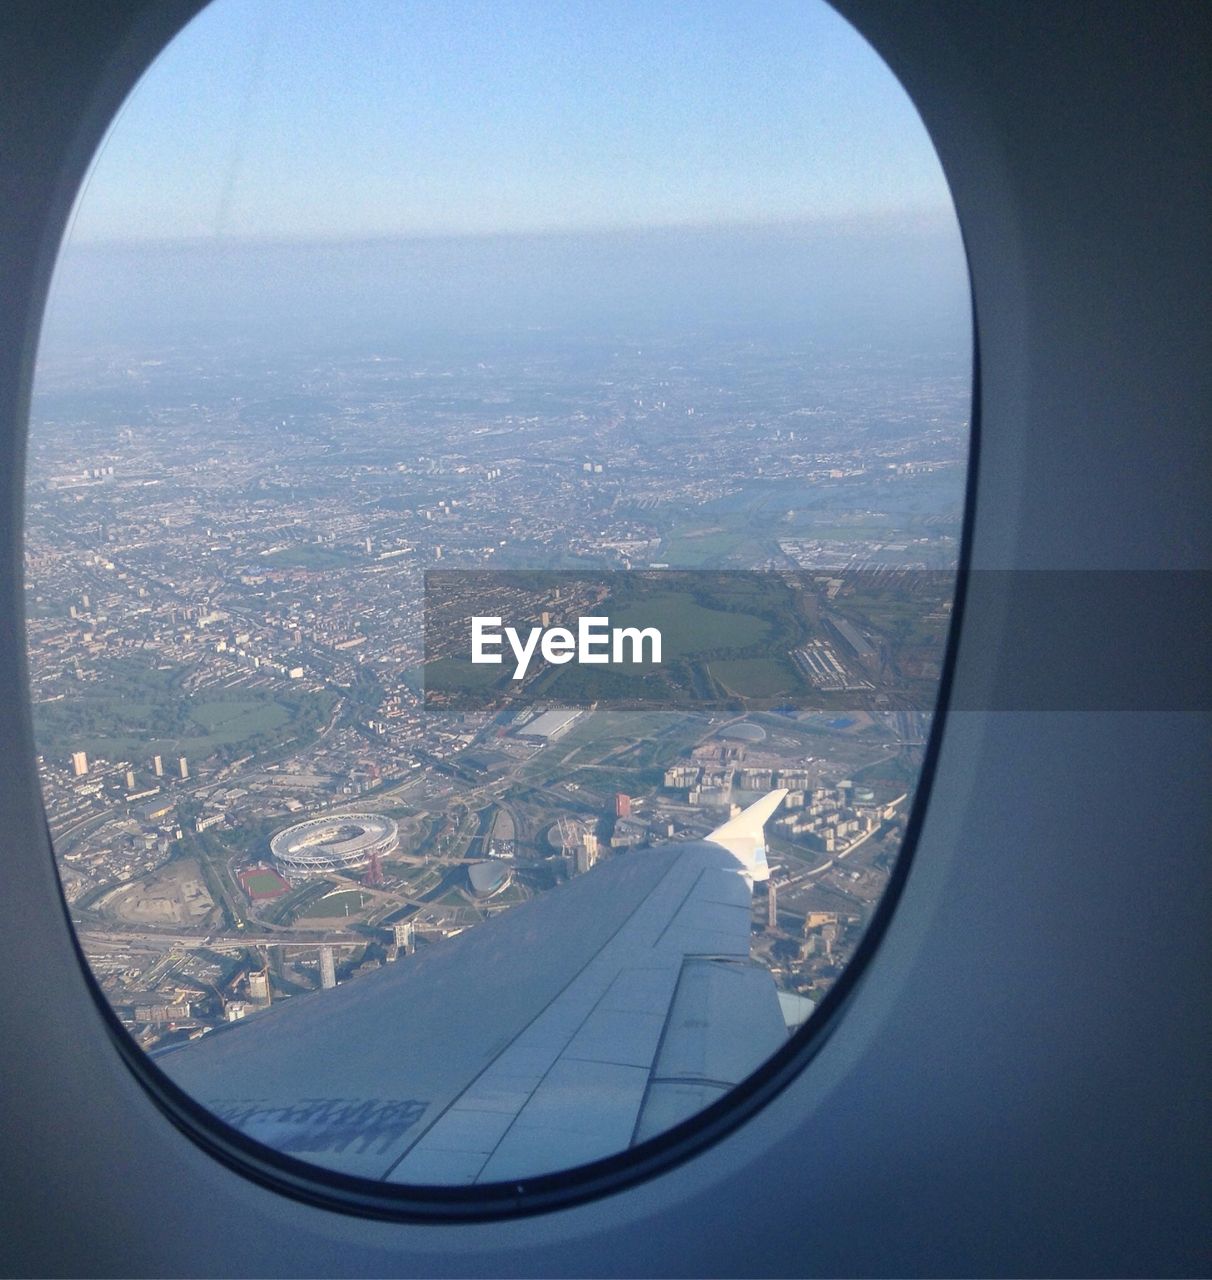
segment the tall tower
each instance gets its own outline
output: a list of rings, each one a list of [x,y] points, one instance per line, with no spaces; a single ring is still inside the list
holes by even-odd
[[[88,765],[86,753],[82,751],[73,752],[71,757],[74,776],[79,777],[86,775],[88,771]]]
[[[581,839],[574,852],[576,872],[582,874],[592,868],[596,864],[598,853],[598,842],[596,837],[591,831],[586,831],[582,834]]]
[[[332,946],[325,945],[320,948],[320,977],[322,989],[330,989],[336,987],[335,965],[334,954]]]
[[[562,856],[568,870],[569,875],[577,874],[580,869],[576,852],[579,845],[578,829],[571,820],[562,816],[556,821],[560,838]]]

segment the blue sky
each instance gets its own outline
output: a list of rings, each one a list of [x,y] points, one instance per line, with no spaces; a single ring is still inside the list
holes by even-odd
[[[950,223],[949,198],[933,149],[905,93],[866,42],[820,0],[565,0],[348,0],[214,0],[152,67],[131,96],[100,153],[74,217],[72,242],[261,238],[296,240],[817,221],[856,225]]]

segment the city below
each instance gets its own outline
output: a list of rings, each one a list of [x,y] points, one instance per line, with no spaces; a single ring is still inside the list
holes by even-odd
[[[27,497],[27,611],[31,685],[46,807],[66,898],[89,962],[116,1012],[146,1048],[183,1040],[406,958],[612,859],[708,832],[773,786],[789,792],[767,830],[773,878],[754,893],[752,953],[808,1011],[846,964],[883,890],[904,836],[946,641],[967,461],[968,354],[910,355],[867,348],[827,356],[807,343],[734,341],[703,336],[640,343],[528,335],[464,343],[439,357],[362,352],[343,358],[255,357],[234,349],[122,352],[43,362],[35,402]],[[445,708],[426,700],[425,572],[440,569],[635,571],[757,570],[800,583],[811,629],[780,652],[765,614],[719,608],[672,585],[663,597],[675,652],[679,626],[703,648],[690,684],[712,698],[640,708],[553,696],[516,705],[466,699]],[[570,609],[569,594],[534,600],[535,620]]]

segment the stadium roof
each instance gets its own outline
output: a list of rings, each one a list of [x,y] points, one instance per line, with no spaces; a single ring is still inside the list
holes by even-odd
[[[552,708],[517,730],[518,736],[552,738],[565,730],[583,713],[575,708]]]

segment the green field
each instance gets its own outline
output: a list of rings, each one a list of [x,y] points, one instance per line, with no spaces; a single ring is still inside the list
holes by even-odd
[[[243,879],[249,890],[254,895],[261,896],[279,893],[282,887],[280,879],[274,874],[266,871],[256,871],[243,874]]]
[[[584,769],[584,775],[577,780],[588,786],[595,780],[601,782],[600,771],[588,768],[615,754],[630,753],[623,770],[630,775],[638,775],[639,769],[671,762],[706,733],[707,723],[701,718],[674,711],[611,710],[599,709],[581,718],[564,737],[547,747],[523,767],[520,776],[527,781],[540,782],[569,775],[568,763],[573,762],[573,771]]]
[[[356,558],[345,552],[318,545],[304,544],[298,546],[282,549],[261,558],[266,566],[280,568],[295,567],[316,570],[346,568],[356,563]]]
[[[722,529],[713,527],[702,531],[691,529],[680,529],[664,540],[659,553],[661,560],[676,568],[705,569],[719,568],[730,562],[748,544],[752,545],[755,558],[761,554],[761,546],[753,544],[751,535],[743,529]]]
[[[355,915],[373,900],[358,889],[340,891],[317,900],[298,914],[298,919],[319,919],[338,918]]]
[[[261,698],[237,698],[229,701],[211,701],[191,703],[189,711],[190,719],[200,726],[217,742],[234,742],[256,733],[274,730],[287,723],[290,717],[285,707],[274,701]]]
[[[663,663],[681,657],[696,656],[707,650],[722,648],[743,648],[762,643],[770,632],[770,624],[753,614],[713,609],[700,604],[688,590],[647,595],[642,601],[611,613],[611,626],[642,627],[654,626],[661,631],[663,646]]]
[[[205,758],[219,750],[230,757],[274,748],[279,742],[317,730],[332,709],[333,695],[292,690],[276,692],[261,688],[209,691],[194,697],[182,687],[184,672],[145,667],[130,661],[111,664],[100,672],[100,678],[59,702],[35,706],[36,742],[43,753],[59,756],[78,749],[108,759],[146,760],[153,754]]]
[[[475,694],[488,691],[499,682],[507,682],[513,667],[507,664],[510,656],[506,648],[506,661],[499,664],[473,664],[470,659],[454,658],[439,658],[429,662],[422,668],[422,679],[425,689],[445,693],[459,693]]]
[[[733,693],[747,697],[770,697],[780,693],[798,690],[801,686],[801,681],[789,662],[777,657],[714,659],[709,665],[710,672],[720,683]]]

